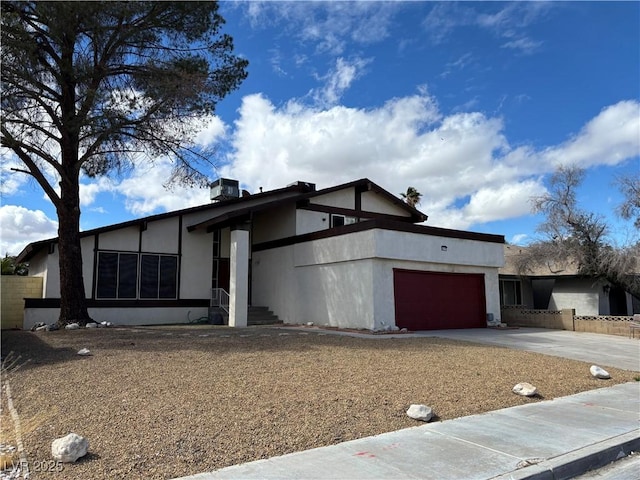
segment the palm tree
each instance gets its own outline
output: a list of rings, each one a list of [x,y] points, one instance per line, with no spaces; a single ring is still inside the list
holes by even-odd
[[[407,204],[415,208],[420,202],[422,194],[415,189],[415,188],[410,186],[407,189],[406,193],[402,193],[400,194]]]

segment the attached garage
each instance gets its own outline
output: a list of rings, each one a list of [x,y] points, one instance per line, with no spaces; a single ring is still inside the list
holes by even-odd
[[[413,330],[427,330],[473,328],[481,328],[486,327],[486,313],[485,282],[483,274],[464,273],[448,273],[410,270],[394,269],[393,273],[394,279],[395,322],[398,327]]]

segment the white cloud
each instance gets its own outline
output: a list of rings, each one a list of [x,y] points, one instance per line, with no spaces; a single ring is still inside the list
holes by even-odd
[[[7,196],[19,195],[26,185],[30,184],[39,185],[33,176],[25,172],[27,168],[10,149],[2,148],[0,151],[0,157],[2,160],[0,168],[0,195],[4,197]],[[59,183],[59,176],[53,167],[49,164],[41,160],[35,159],[35,163],[39,166],[42,173],[51,185],[57,188]],[[17,171],[13,169],[22,170]]]
[[[535,52],[543,43],[539,41],[535,41],[525,37],[524,37],[504,43],[501,47],[514,50],[517,50],[524,54],[531,54]]]
[[[519,181],[489,188],[480,188],[472,194],[469,202],[463,209],[465,221],[475,224],[484,223],[507,218],[514,218],[526,215],[531,212],[531,198],[545,193],[545,188],[540,180],[534,179]]]
[[[123,196],[126,210],[137,216],[143,216],[165,211],[186,208],[210,202],[208,189],[186,187],[178,185],[168,185],[173,166],[172,162],[166,157],[161,157],[136,164],[131,170],[126,178],[117,180],[109,177],[100,177],[80,184],[80,192],[81,206],[93,212],[105,213],[105,209],[99,205],[94,207],[98,194],[106,192]],[[216,116],[209,116],[196,121],[200,130],[194,138],[194,145],[206,148],[218,145],[224,138],[226,134],[226,125]]]
[[[473,57],[472,53],[468,52],[458,58],[452,62],[446,63],[444,71],[440,75],[441,78],[446,78],[451,74],[453,70],[462,70],[466,67],[473,61]]]
[[[206,147],[213,145],[221,141],[226,136],[226,127],[223,121],[218,117],[213,115],[200,119],[198,127],[199,131],[194,138],[194,143],[199,146]]]
[[[527,234],[517,234],[512,236],[512,238],[508,240],[510,244],[515,245],[526,245],[531,237]]]
[[[465,27],[476,27],[486,31],[499,38],[510,39],[501,46],[527,54],[531,54],[541,46],[542,42],[529,38],[526,33],[526,28],[544,16],[553,7],[547,2],[510,2],[505,5],[497,3],[499,9],[491,12],[485,11],[493,8],[495,4],[483,3],[478,7],[470,3],[461,4],[460,3],[436,3],[424,20],[423,24],[435,44],[442,43],[456,28]]]
[[[144,216],[166,211],[182,209],[210,202],[208,189],[182,187],[177,185],[169,189],[164,186],[170,177],[172,169],[172,161],[166,159],[157,159],[152,163],[144,165],[139,165],[134,169],[129,177],[121,181],[115,188],[119,194],[125,197],[125,208],[136,216]]]
[[[371,59],[366,59],[356,58],[352,60],[346,60],[340,57],[336,61],[335,68],[322,78],[325,82],[325,86],[320,89],[312,91],[312,95],[318,105],[325,106],[331,106],[337,104],[341,98],[343,94],[357,78],[361,77],[365,68],[371,61]]]
[[[363,45],[380,42],[389,36],[389,29],[395,12],[402,6],[393,2],[240,2],[236,6],[244,9],[252,28],[259,28],[263,26],[279,26],[285,30],[289,36],[314,45],[317,52],[338,55],[343,53],[349,40]]]
[[[395,193],[403,192],[410,184],[423,193],[422,210],[429,215],[429,225],[463,229],[486,222],[515,218],[530,213],[530,198],[544,193],[541,178],[554,170],[560,159],[584,166],[621,162],[638,154],[638,103],[633,101],[620,103],[607,108],[588,123],[577,136],[560,145],[541,150],[529,145],[511,146],[504,133],[503,120],[476,112],[457,113],[445,116],[439,111],[436,100],[423,89],[420,94],[390,100],[380,107],[367,110],[338,106],[322,109],[308,107],[294,100],[278,108],[262,95],[245,96],[231,138],[233,149],[228,158],[230,163],[221,169],[221,175],[239,179],[248,190],[279,188],[296,180],[314,182],[321,188],[366,177]]]
[[[11,205],[3,205],[0,209],[0,224],[2,235],[0,241],[0,253],[4,256],[5,254],[14,255],[19,254],[25,246],[32,242],[48,238],[52,238],[57,236],[57,222],[48,218],[45,213],[39,210],[30,210],[21,206]]]
[[[8,149],[2,148],[0,151],[0,155],[2,158],[2,165],[0,171],[0,195],[5,196],[9,196],[17,194],[21,188],[31,177],[24,173],[11,170],[17,168],[25,168],[22,164],[17,161],[13,155]]]
[[[89,183],[80,183],[79,196],[80,194],[80,203],[81,207],[90,206],[96,201],[96,198],[100,193],[113,191],[115,187],[114,181],[107,177],[97,177],[99,178],[88,179]]]
[[[586,124],[577,135],[560,145],[547,148],[541,156],[547,163],[553,166],[564,165],[576,165],[582,168],[586,168],[598,165],[616,165],[627,159],[640,156],[640,102],[628,100],[604,108],[600,113]]]

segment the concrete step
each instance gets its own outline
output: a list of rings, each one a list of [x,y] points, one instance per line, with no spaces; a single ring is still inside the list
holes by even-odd
[[[274,325],[283,323],[273,312],[266,307],[262,306],[250,306],[248,310],[248,320],[247,322],[249,326],[262,325]]]

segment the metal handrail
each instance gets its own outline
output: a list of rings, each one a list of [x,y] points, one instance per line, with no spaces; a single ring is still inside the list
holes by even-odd
[[[211,301],[210,306],[222,308],[229,315],[229,293],[222,288],[213,288],[211,291]]]

